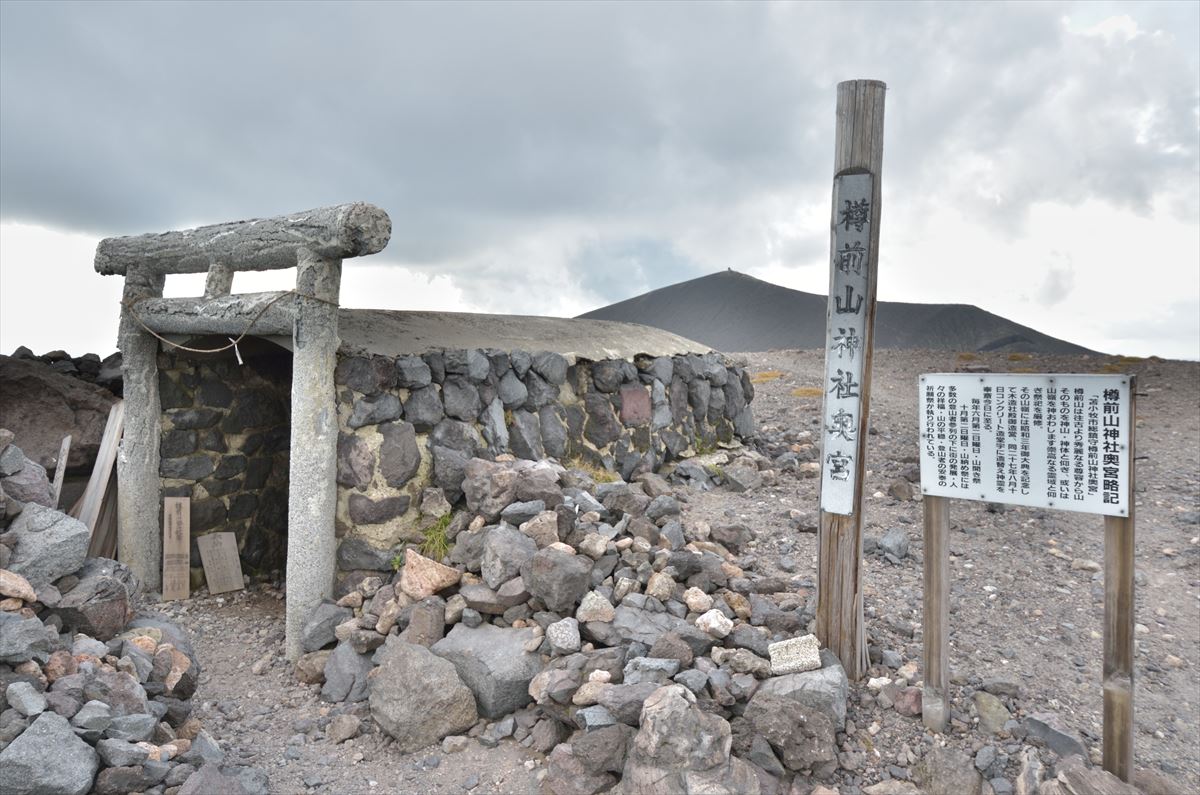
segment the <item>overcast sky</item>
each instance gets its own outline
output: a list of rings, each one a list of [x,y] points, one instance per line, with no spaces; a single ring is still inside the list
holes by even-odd
[[[881,300],[971,303],[1056,336],[1107,352],[1200,359],[1200,3],[686,4],[22,3],[0,2],[0,350],[113,351],[120,278],[95,275],[91,258],[99,238],[281,214],[359,199],[378,204],[393,218],[393,239],[383,254],[346,263],[342,301],[349,306],[574,315],[660,286],[729,268],[812,293],[826,289],[836,82],[871,77],[888,83],[879,282]],[[290,274],[238,276],[235,291],[290,286]],[[173,277],[167,294],[197,294],[203,277]]]

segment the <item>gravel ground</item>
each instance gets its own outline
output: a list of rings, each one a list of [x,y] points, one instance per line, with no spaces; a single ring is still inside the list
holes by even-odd
[[[993,746],[1005,778],[1014,780],[1026,740],[978,731],[976,707],[968,696],[984,679],[1001,678],[1020,684],[1020,695],[1003,699],[1015,717],[1052,711],[1081,736],[1096,761],[1102,728],[1101,661],[1103,581],[1090,562],[1103,562],[1103,519],[1097,516],[1019,508],[992,512],[982,503],[956,502],[952,505],[950,649],[953,728],[946,736],[930,736],[919,721],[883,707],[864,681],[853,685],[837,783],[844,794],[888,776],[902,778],[934,742],[973,753]],[[320,703],[317,688],[298,684],[282,658],[283,596],[268,584],[250,591],[163,606],[193,632],[204,672],[196,699],[199,717],[231,756],[267,770],[273,792],[537,793],[544,759],[510,740],[488,749],[473,741],[456,754],[435,746],[417,754],[399,755],[367,719],[361,735],[336,745],[324,735],[330,719],[342,712],[367,717],[365,703],[351,708]],[[1200,650],[1200,364],[1149,360],[1119,365],[1139,375],[1138,453],[1149,458],[1138,463],[1137,536],[1136,765],[1171,780],[1177,792],[1200,792],[1200,689],[1195,676]],[[910,540],[909,554],[896,565],[875,554],[865,555],[865,606],[870,643],[919,666],[921,657],[921,498],[903,501],[883,495],[917,462],[917,374],[953,370],[962,362],[947,352],[886,351],[875,357],[867,483],[866,532],[872,538],[902,527]],[[816,535],[801,528],[816,522],[818,480],[785,470],[770,484],[738,495],[726,489],[687,495],[683,520],[746,524],[757,536],[750,554],[759,572],[788,574],[811,586],[816,574]],[[796,396],[794,390],[821,384],[824,355],[819,350],[741,354],[758,378],[755,415],[766,437],[817,429],[821,398]],[[1115,360],[1099,357],[1043,357],[1015,362],[998,353],[975,359],[995,371],[1098,372]],[[896,672],[876,663],[868,676],[896,676]],[[798,781],[792,792],[808,793],[809,783]]]

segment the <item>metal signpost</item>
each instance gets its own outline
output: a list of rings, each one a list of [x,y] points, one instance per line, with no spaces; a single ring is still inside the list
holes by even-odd
[[[851,681],[861,678],[868,666],[863,615],[861,570],[863,479],[868,426],[876,278],[878,262],[885,84],[872,80],[853,80],[838,84],[836,117],[833,201],[831,220],[831,256],[823,407],[821,509],[818,543],[818,581],[816,633],[820,640],[837,655]]]
[[[927,374],[920,377],[920,459],[924,512],[924,662],[923,721],[930,728],[943,732],[948,723],[946,640],[948,613],[948,499],[957,498],[1091,513],[1105,515],[1104,737],[1103,768],[1127,782],[1132,774],[1134,538],[1134,461],[1135,377],[1126,375]]]

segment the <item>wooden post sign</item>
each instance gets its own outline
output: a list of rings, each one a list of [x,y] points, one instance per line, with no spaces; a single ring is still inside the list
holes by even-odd
[[[1134,486],[1135,377],[1127,375],[928,374],[920,377],[920,459],[924,512],[924,660],[923,721],[931,730],[944,731],[949,721],[946,643],[948,614],[949,568],[946,540],[949,526],[949,498],[970,499],[1105,515],[1104,733],[1103,768],[1128,783],[1133,772]]]
[[[163,519],[164,523],[162,585],[162,596],[164,601],[187,599],[190,593],[190,499],[186,497],[166,497],[164,501]]]
[[[816,635],[836,654],[851,681],[861,678],[868,666],[863,615],[861,570],[863,479],[868,422],[878,259],[885,85],[877,80],[855,80],[838,84],[836,116],[834,179],[831,224],[831,256],[828,307],[823,413]]]
[[[197,542],[210,594],[215,594],[242,589],[244,586],[236,537],[233,532],[213,532],[198,537]]]

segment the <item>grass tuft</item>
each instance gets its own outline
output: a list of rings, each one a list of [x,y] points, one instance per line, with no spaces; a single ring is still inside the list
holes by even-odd
[[[1033,358],[1032,354],[1024,353],[1009,353],[1006,359],[1011,362],[1026,361]]]
[[[811,398],[821,397],[823,393],[821,388],[817,387],[798,387],[790,391],[791,395],[796,397]]]
[[[775,370],[767,370],[753,374],[750,379],[752,384],[760,384],[765,383],[779,379],[785,374],[781,371]]]
[[[448,513],[440,518],[432,525],[423,531],[423,540],[419,548],[422,555],[436,561],[441,561],[449,551],[450,545],[446,533],[451,521],[451,515]]]
[[[971,352],[961,352],[957,354],[957,360],[963,362],[974,361],[978,358],[976,354]]]
[[[567,463],[567,468],[574,469],[584,472],[597,483],[608,483],[617,481],[619,479],[617,474],[608,470],[594,465],[577,456],[571,459]]]

